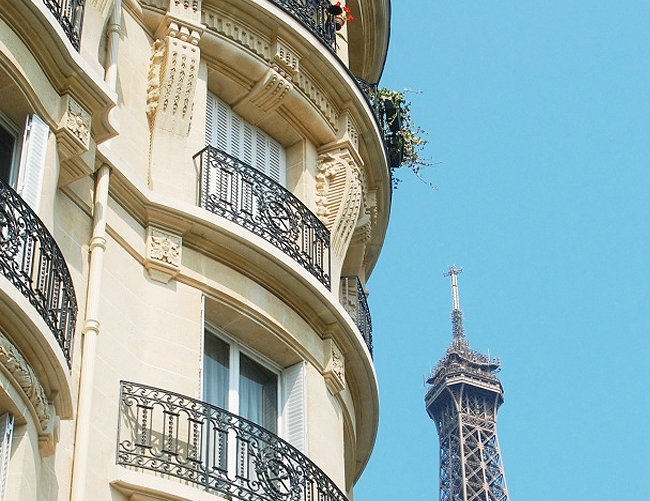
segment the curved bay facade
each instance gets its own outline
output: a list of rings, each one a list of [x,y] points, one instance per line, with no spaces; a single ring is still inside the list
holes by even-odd
[[[0,0],[0,400],[0,500],[347,500],[369,457],[378,426],[378,387],[372,359],[372,327],[364,288],[382,247],[390,211],[391,186],[385,146],[373,99],[388,47],[390,1],[350,0],[347,4],[354,21],[323,0]]]

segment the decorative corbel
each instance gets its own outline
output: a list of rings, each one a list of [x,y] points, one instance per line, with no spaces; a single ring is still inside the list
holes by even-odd
[[[74,181],[92,174],[94,166],[94,155],[95,147],[91,137],[91,127],[92,119],[90,113],[71,96],[67,94],[63,96],[65,110],[59,124],[58,128],[55,132],[61,168],[59,180],[59,186],[64,186]]]
[[[147,88],[147,113],[151,122],[152,134],[158,129],[187,137],[191,123],[193,103],[197,80],[200,57],[198,43],[205,27],[200,24],[201,8],[201,0],[170,0],[168,10],[157,30],[153,46]]]
[[[182,251],[182,237],[177,234],[151,226],[147,226],[146,233],[146,253],[144,265],[153,280],[166,284],[180,272],[181,257]]]
[[[345,373],[345,359],[340,348],[338,346],[331,338],[328,339],[324,340],[327,359],[325,366],[324,378],[328,389],[332,395],[335,395],[346,388]]]
[[[319,156],[319,171],[317,179],[316,213],[330,231],[331,237],[331,246],[333,257],[340,261],[344,257],[356,226],[362,204],[364,188],[363,183],[364,178],[362,171],[360,160],[350,149],[342,147],[337,149],[324,152]]]

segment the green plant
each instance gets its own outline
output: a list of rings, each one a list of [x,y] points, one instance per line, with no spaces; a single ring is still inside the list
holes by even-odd
[[[380,109],[383,120],[382,126],[388,149],[393,187],[395,188],[402,181],[394,175],[397,169],[406,168],[413,172],[419,179],[432,188],[437,189],[434,185],[422,177],[421,169],[433,165],[421,155],[422,150],[429,141],[423,137],[427,134],[422,128],[414,124],[411,117],[410,108],[411,103],[405,99],[405,93],[381,87],[377,89],[376,101]]]

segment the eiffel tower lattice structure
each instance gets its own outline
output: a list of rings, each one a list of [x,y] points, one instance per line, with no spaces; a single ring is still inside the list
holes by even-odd
[[[500,370],[500,361],[472,350],[465,338],[459,301],[457,276],[462,271],[452,266],[446,274],[451,277],[452,291],[452,321],[453,339],[444,357],[435,368],[427,382],[430,386],[425,398],[427,412],[436,425],[440,442],[440,501],[505,501],[509,499],[498,439],[496,423],[498,407],[503,403],[503,388],[495,373]]]

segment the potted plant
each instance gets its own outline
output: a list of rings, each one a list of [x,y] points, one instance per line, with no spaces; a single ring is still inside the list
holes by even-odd
[[[394,170],[401,168],[406,168],[410,170],[424,183],[435,189],[431,183],[422,177],[421,168],[432,165],[421,155],[421,151],[428,141],[424,139],[425,131],[413,123],[410,112],[410,102],[405,99],[404,93],[380,87],[377,91],[376,102],[381,118],[383,132],[389,159],[389,166],[391,170],[392,180],[394,189],[401,181],[394,176]]]
[[[353,22],[354,18],[349,7],[347,6],[341,6],[341,2],[337,2],[336,4],[333,4],[328,7],[328,13],[333,16],[335,22],[336,30],[340,31],[346,22]]]

